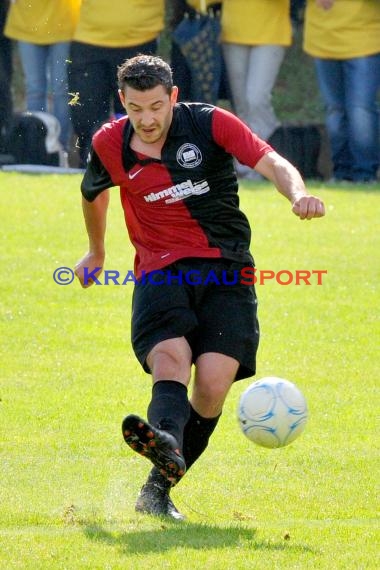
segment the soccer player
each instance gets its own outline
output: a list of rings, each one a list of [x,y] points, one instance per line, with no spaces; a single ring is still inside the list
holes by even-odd
[[[134,289],[132,323],[132,342],[135,353],[144,370],[153,377],[152,397],[147,410],[147,420],[131,413],[123,420],[122,430],[125,441],[132,449],[152,462],[153,467],[137,499],[136,511],[179,519],[184,518],[174,505],[168,493],[204,451],[221,415],[224,402],[233,382],[254,375],[259,333],[256,311],[257,302],[254,288],[236,279],[243,267],[253,267],[253,259],[249,249],[251,233],[247,218],[239,208],[237,179],[233,164],[233,156],[269,179],[290,202],[294,213],[303,220],[324,216],[324,206],[320,199],[307,194],[302,178],[294,167],[257,136],[233,114],[214,106],[200,103],[177,103],[177,88],[173,86],[171,68],[160,57],[140,55],[124,62],[118,70],[119,96],[128,115],[100,128],[94,136],[88,164],[81,186],[84,216],[89,240],[89,252],[76,264],[76,273],[83,287],[92,284],[85,276],[99,274],[104,263],[106,218],[110,187],[119,186],[129,236],[136,250],[135,273],[138,281]],[[190,401],[188,395],[192,364],[195,370]]]

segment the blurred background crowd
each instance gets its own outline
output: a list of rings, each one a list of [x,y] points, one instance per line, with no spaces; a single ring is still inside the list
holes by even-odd
[[[117,67],[126,59],[140,53],[160,54],[170,62],[182,101],[200,100],[229,108],[251,127],[254,132],[296,163],[305,177],[329,178],[333,181],[372,184],[378,180],[380,151],[379,116],[380,72],[380,0],[370,0],[191,0],[76,0],[0,0],[0,155],[4,162],[18,162],[16,128],[20,139],[20,119],[38,121],[44,124],[47,145],[51,151],[59,149],[59,166],[85,167],[93,133],[108,120],[124,113],[118,97],[116,78]],[[286,108],[291,100],[315,100],[320,113],[310,120],[299,104],[290,121],[286,120]],[[240,178],[255,179],[255,174],[237,163],[236,170]],[[281,99],[273,96],[284,78]],[[290,53],[293,65],[287,66]]]

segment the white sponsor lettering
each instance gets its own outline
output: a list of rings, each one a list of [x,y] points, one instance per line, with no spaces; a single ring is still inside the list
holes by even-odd
[[[164,199],[166,204],[170,204],[184,199],[190,196],[200,195],[206,193],[210,190],[207,180],[200,181],[193,184],[191,180],[186,180],[186,181],[155,193],[153,192],[148,195],[144,196],[145,202],[153,202]]]

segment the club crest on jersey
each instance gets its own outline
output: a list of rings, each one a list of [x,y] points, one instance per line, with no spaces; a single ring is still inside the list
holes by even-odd
[[[194,168],[198,166],[202,161],[202,154],[199,148],[195,145],[191,143],[185,143],[178,149],[176,157],[177,161],[182,167],[187,168]]]

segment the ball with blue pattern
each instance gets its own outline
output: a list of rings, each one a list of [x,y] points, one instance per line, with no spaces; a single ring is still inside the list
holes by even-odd
[[[265,377],[251,384],[241,395],[238,406],[238,420],[241,430],[248,439],[261,446],[268,448],[277,448],[287,446],[300,436],[304,430],[308,419],[308,411],[306,399],[297,386],[288,380],[276,377]]]

